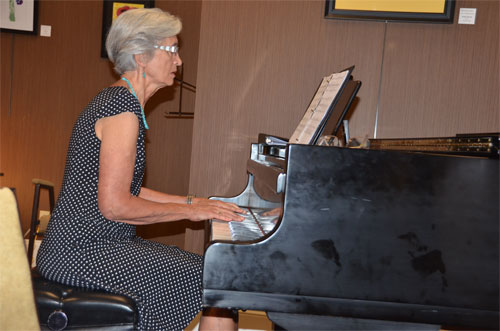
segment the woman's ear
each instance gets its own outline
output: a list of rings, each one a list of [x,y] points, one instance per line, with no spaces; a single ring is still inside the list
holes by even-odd
[[[149,59],[148,58],[145,54],[135,54],[134,56],[135,62],[136,60],[137,65],[144,67],[145,67]]]

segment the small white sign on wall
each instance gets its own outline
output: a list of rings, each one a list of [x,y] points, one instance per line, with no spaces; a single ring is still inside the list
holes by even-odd
[[[477,9],[475,8],[460,8],[459,15],[458,24],[469,24],[473,25],[475,24],[476,14]]]
[[[49,25],[40,25],[40,36],[46,37],[50,37],[51,35],[51,26]]]

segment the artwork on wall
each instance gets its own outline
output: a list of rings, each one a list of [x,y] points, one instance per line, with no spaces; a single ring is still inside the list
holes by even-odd
[[[455,0],[326,0],[325,9],[325,17],[335,19],[367,20],[410,22],[439,23],[453,23]]]
[[[125,1],[103,0],[103,11],[102,32],[101,53],[101,57],[107,58],[107,53],[105,45],[107,34],[110,28],[113,21],[121,14],[128,10],[140,8],[154,8],[154,0],[133,0]]]
[[[30,34],[37,34],[37,24],[38,0],[0,0],[0,28],[2,32],[10,32]]]

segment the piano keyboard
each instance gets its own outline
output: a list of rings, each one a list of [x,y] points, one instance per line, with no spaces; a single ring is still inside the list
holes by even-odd
[[[223,222],[215,220],[212,220],[212,240],[221,240],[244,241],[254,240],[259,238],[270,232],[275,227],[278,216],[276,215],[268,216],[262,215],[270,209],[241,208],[246,210],[247,214],[242,215],[245,219],[240,222]]]

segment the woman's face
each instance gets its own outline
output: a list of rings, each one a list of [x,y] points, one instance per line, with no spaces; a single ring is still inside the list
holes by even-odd
[[[148,63],[146,69],[146,76],[161,87],[173,85],[176,71],[178,66],[182,65],[182,61],[178,53],[173,53],[169,51],[157,48],[152,59]],[[157,45],[160,46],[178,46],[178,40],[176,36],[167,38]]]

